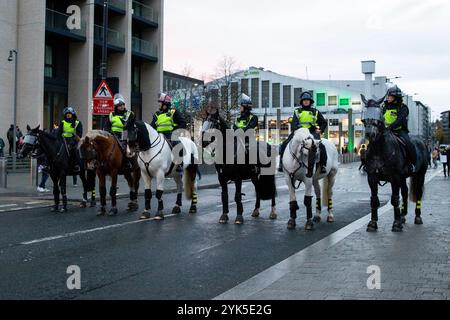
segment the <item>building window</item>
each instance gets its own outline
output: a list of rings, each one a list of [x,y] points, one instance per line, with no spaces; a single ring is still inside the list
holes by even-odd
[[[329,119],[329,126],[338,126],[339,124],[339,119]]]
[[[259,108],[259,78],[252,78],[251,81],[251,95],[252,103],[254,108]]]
[[[340,98],[339,101],[339,105],[342,106],[349,106],[350,102],[350,99],[348,98]]]
[[[284,86],[283,87],[283,107],[287,108],[290,107],[291,107],[291,90],[292,86],[288,85]]]
[[[132,77],[132,92],[140,92],[141,90],[141,80],[140,67],[139,65],[135,65],[133,68]]]
[[[303,89],[301,88],[294,88],[294,105],[295,107],[300,106],[300,99]]]
[[[273,83],[272,86],[272,103],[273,103],[272,107],[275,108],[280,108],[280,83]]]
[[[269,108],[269,103],[270,95],[269,97],[270,82],[268,81],[262,81],[262,107],[265,108]]]
[[[230,93],[231,99],[231,105],[232,107],[236,107],[238,104],[239,96],[238,91],[239,93],[239,86],[238,82],[232,82],[231,85],[231,95]]]
[[[241,79],[241,92],[247,95],[248,95],[249,91],[249,83],[248,79]]]
[[[337,96],[329,96],[328,99],[328,105],[331,106],[336,106],[337,104]]]
[[[53,47],[49,45],[46,45],[45,48],[45,77],[53,78],[55,76],[54,73],[54,66],[53,51]]]
[[[316,105],[319,106],[325,106],[326,104],[326,93],[317,93],[316,98]]]

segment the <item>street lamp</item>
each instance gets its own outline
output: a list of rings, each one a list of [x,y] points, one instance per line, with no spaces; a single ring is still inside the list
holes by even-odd
[[[17,151],[17,140],[16,142],[17,136],[17,85],[17,81],[18,53],[16,50],[12,49],[9,53],[8,61],[11,62],[15,61],[15,77],[13,105],[13,151],[12,155],[13,159],[13,171],[17,170],[16,169]]]

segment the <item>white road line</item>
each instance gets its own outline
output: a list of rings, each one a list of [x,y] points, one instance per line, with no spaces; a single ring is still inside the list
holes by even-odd
[[[32,202],[27,202],[24,204],[29,205],[41,204],[44,202],[42,201],[34,201]]]
[[[236,299],[241,300],[247,299],[257,293],[263,290],[290,272],[294,266],[298,267],[312,255],[322,254],[325,250],[335,245],[353,233],[366,225],[372,214],[368,214],[317,242],[303,249],[282,261],[257,274],[251,278],[239,284],[233,288],[215,297],[213,300],[232,300]],[[386,205],[379,209],[379,217],[392,209],[392,205],[388,202]],[[425,185],[428,183],[441,172],[437,172],[426,177]]]
[[[14,207],[18,205],[19,204],[7,204],[5,205],[0,205],[0,208],[5,208]]]
[[[156,220],[154,217],[153,218],[145,220],[141,220],[131,221],[125,223],[117,224],[101,227],[90,229],[73,232],[54,236],[38,239],[29,241],[21,242],[20,245],[29,245],[34,244],[51,241],[61,239],[94,232],[108,230],[108,229],[119,228],[124,226]],[[165,215],[165,218],[176,216],[176,214],[168,214],[170,215]]]

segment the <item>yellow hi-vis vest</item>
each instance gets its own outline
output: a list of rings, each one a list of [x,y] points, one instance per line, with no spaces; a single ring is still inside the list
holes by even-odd
[[[111,123],[112,124],[111,129],[114,133],[123,133],[124,127],[124,121],[125,123],[128,119],[131,113],[132,112],[128,111],[123,115],[114,115],[114,112],[110,113],[109,115],[109,119]]]
[[[385,126],[388,127],[392,124],[397,120],[397,109],[387,109],[384,114]],[[402,126],[398,126],[400,127],[394,128],[394,131],[397,131],[402,129]]]
[[[72,127],[72,123],[64,120],[62,121],[63,125],[63,134],[62,132],[63,137],[67,138],[71,138],[75,136],[77,126],[79,125],[79,121],[77,120],[75,123],[75,127]]]
[[[306,110],[296,109],[295,112],[296,115],[299,120],[300,124],[300,127],[309,129],[313,126],[317,126],[318,112],[318,110],[315,110],[315,112]]]
[[[251,115],[247,118],[249,119],[243,118],[239,118],[241,117],[236,118],[235,123],[236,128],[239,129],[245,129],[250,121],[251,121],[254,116],[255,115],[249,114]]]
[[[174,114],[176,111],[176,109],[171,109],[167,112],[161,113],[156,115],[157,119],[156,124],[158,134],[159,133],[167,132],[172,131],[175,129],[176,125],[174,122],[173,118]]]

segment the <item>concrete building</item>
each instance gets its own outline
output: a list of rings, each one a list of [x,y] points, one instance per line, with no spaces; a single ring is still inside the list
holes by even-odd
[[[447,140],[443,143],[450,143],[450,110],[441,113],[441,121],[442,127],[446,135]]]
[[[163,76],[163,92],[169,92],[179,90],[188,90],[204,86],[204,81],[199,79],[194,78],[178,74],[172,72],[164,71]]]
[[[98,126],[98,117],[92,117],[92,96],[101,79],[100,73],[103,21],[103,0],[23,0],[17,1],[1,0],[0,5],[0,39],[2,46],[0,57],[4,57],[0,63],[0,98],[2,102],[2,117],[0,117],[0,127],[5,129],[0,133],[3,137],[9,125],[13,122],[14,72],[14,62],[7,61],[9,51],[14,49],[18,51],[17,104],[17,123],[23,129],[28,124],[35,126],[41,123],[41,128],[51,128],[52,123],[60,121],[63,108],[68,105],[76,107],[80,120],[85,124],[85,130]],[[109,0],[108,61],[108,81],[114,93],[120,92],[126,99],[139,118],[145,115],[150,116],[156,107],[155,99],[162,88],[163,80],[163,0]]]

